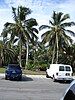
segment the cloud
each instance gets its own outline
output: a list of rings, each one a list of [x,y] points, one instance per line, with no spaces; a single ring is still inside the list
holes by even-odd
[[[50,19],[51,19],[53,11],[57,11],[58,12],[60,11],[66,14],[66,13],[70,14],[70,17],[71,21],[75,21],[75,0],[1,0],[0,5],[0,32],[2,31],[4,23],[8,21],[13,21],[12,13],[11,9],[12,5],[13,7],[17,7],[21,5],[27,7],[28,7],[32,10],[32,14],[28,16],[31,17],[35,18],[38,22],[39,25],[46,24],[48,24]],[[75,31],[74,27],[73,26],[73,31]]]
[[[11,10],[7,9],[0,9],[0,33],[1,33],[5,23],[8,22],[12,22],[13,21],[12,16]]]

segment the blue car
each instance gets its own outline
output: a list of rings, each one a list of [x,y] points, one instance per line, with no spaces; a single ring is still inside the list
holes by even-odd
[[[21,80],[22,78],[22,71],[20,66],[16,64],[10,64],[6,67],[5,74],[5,79],[8,80],[6,79],[13,80],[11,79],[16,80]]]

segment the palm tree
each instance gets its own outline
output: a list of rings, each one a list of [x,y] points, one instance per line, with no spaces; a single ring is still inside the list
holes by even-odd
[[[7,62],[10,63],[16,61],[14,60],[15,56],[15,50],[11,48],[10,43],[9,41],[4,43],[4,41],[2,40],[0,40],[0,64],[2,67],[2,64],[7,64]]]
[[[2,66],[2,62],[3,54],[3,42],[4,41],[0,40],[0,66]]]
[[[65,29],[67,28],[65,27],[72,27],[70,26],[75,25],[75,23],[73,22],[69,22],[66,20],[70,18],[69,14],[64,14],[61,12],[56,13],[55,10],[53,13],[52,20],[49,21],[49,24],[51,25],[44,25],[40,26],[39,30],[40,29],[41,30],[47,28],[49,29],[44,33],[43,32],[42,38],[43,38],[42,42],[44,43],[48,43],[47,42],[52,45],[54,49],[53,48],[53,53],[52,62],[53,64],[55,53],[56,50],[56,63],[58,63],[58,55],[59,47],[60,39],[63,39],[64,41],[64,43],[69,44],[71,41],[70,35],[69,37],[66,33],[67,32],[71,34],[71,35],[75,36],[75,33],[73,31]]]
[[[31,14],[31,10],[28,8],[20,6],[21,7],[17,7],[19,8],[17,9],[13,7],[12,8],[13,13],[14,23],[9,23],[8,21],[5,25],[5,27],[2,33],[4,35],[5,39],[9,33],[11,36],[10,37],[10,41],[14,41],[12,40],[17,41],[19,41],[19,46],[20,50],[19,55],[19,62],[21,67],[22,67],[21,60],[22,45],[24,43],[25,45],[26,41],[30,41],[29,40],[33,43],[31,36],[33,34],[36,39],[37,37],[32,30],[34,30],[36,33],[36,29],[32,27],[34,26],[38,25],[37,24],[36,20],[32,18],[30,19],[26,19],[27,15]],[[16,39],[15,37],[16,35]]]
[[[39,39],[38,38],[35,34],[35,33],[38,34],[38,30],[33,26],[37,26],[37,23],[35,19],[31,18],[32,19],[25,20],[25,25],[27,29],[27,32],[30,34],[31,38],[26,40],[27,51],[26,56],[26,68],[28,64],[28,55],[29,47],[29,43],[33,45],[34,47],[36,45],[35,40]]]

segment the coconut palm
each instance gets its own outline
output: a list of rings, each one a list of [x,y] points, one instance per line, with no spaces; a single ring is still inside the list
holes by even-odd
[[[69,44],[71,41],[70,35],[69,37],[66,33],[66,32],[71,34],[71,35],[75,36],[75,33],[72,31],[65,28],[68,27],[72,27],[70,26],[75,25],[75,23],[74,22],[70,22],[66,20],[70,18],[69,14],[64,14],[61,12],[56,13],[55,10],[53,13],[52,20],[49,21],[49,24],[51,25],[44,25],[40,26],[39,30],[40,29],[41,30],[47,28],[49,29],[44,33],[42,35],[42,40],[43,38],[42,42],[44,43],[48,43],[47,42],[52,45],[54,49],[53,48],[53,53],[52,62],[53,64],[55,54],[56,52],[56,63],[58,63],[58,55],[59,47],[60,39],[63,39],[64,41],[64,43]]]
[[[4,41],[0,40],[0,66],[2,66],[2,62],[3,54],[3,42]]]
[[[10,43],[9,42],[3,43],[5,42],[1,40],[0,43],[0,64],[7,64],[7,62],[9,63],[13,62],[12,63],[16,60],[14,60],[15,56],[15,50],[10,48]]]
[[[19,53],[19,62],[21,67],[22,67],[21,60],[22,45],[24,42],[24,45],[27,41],[27,44],[29,40],[33,43],[31,36],[33,34],[36,39],[38,37],[34,34],[33,29],[36,33],[36,29],[32,27],[34,26],[38,25],[37,24],[36,20],[32,18],[30,19],[26,19],[27,15],[31,14],[31,10],[28,8],[20,6],[21,7],[17,7],[19,8],[17,9],[13,7],[12,8],[13,13],[14,23],[10,23],[8,22],[4,25],[5,27],[2,33],[2,35],[6,38],[8,34],[12,35],[10,36],[10,40],[14,42],[18,41],[19,45],[20,52]]]

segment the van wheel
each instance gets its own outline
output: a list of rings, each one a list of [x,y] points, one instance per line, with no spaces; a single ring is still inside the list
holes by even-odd
[[[46,71],[46,77],[49,78],[49,76]]]
[[[56,80],[53,74],[53,82],[57,81]]]

